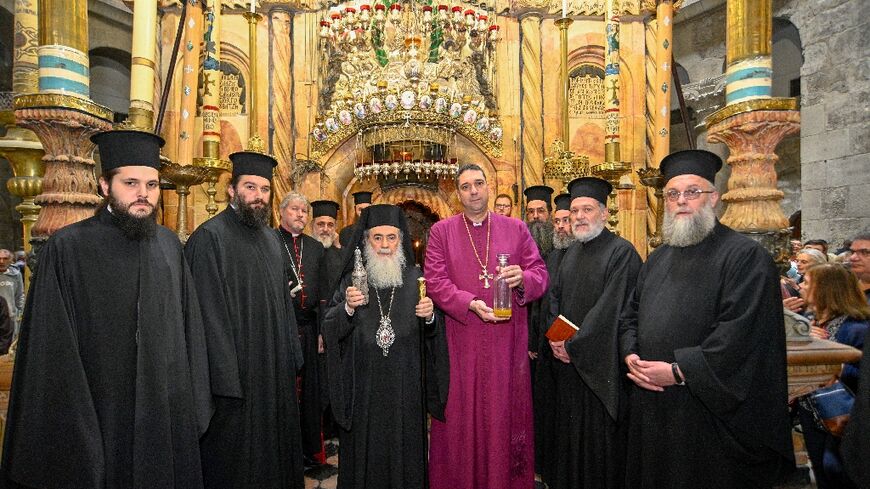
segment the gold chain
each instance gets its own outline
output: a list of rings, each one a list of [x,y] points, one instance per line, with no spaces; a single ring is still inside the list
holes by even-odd
[[[485,256],[485,261],[481,261],[477,250],[470,232],[470,229],[468,225],[466,216],[463,215],[462,219],[464,224],[476,258],[482,270],[486,272],[490,248],[491,226],[491,216],[489,216],[489,212],[487,212],[487,236]]]

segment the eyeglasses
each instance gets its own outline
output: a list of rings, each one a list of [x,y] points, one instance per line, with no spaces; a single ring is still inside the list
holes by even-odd
[[[506,209],[510,208],[513,205],[511,204],[495,204],[494,206],[495,208]]]
[[[700,189],[694,188],[696,189],[689,189],[682,192],[675,190],[669,190],[664,194],[668,201],[673,202],[677,202],[681,195],[687,200],[695,200],[699,198],[701,194],[712,193],[714,191],[705,191]]]
[[[851,249],[846,251],[846,253],[847,257],[850,256],[857,254],[863,258],[867,258],[870,257],[870,248],[863,248],[865,249],[861,249],[853,250]]]

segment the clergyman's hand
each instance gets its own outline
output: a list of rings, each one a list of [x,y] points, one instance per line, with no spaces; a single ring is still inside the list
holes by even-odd
[[[364,303],[365,298],[363,294],[360,290],[353,286],[349,286],[346,290],[346,305],[348,309],[352,311]]]
[[[476,314],[485,322],[497,322],[505,320],[505,318],[499,318],[494,315],[493,309],[489,307],[481,300],[473,300],[469,305],[469,309]]]
[[[648,382],[661,388],[667,387],[676,384],[677,380],[675,379],[671,363],[659,361],[647,361],[639,359],[634,362],[637,371],[648,379]]]
[[[322,335],[318,335],[318,353],[320,354],[325,353],[325,349]]]
[[[415,307],[415,313],[417,317],[429,320],[431,319],[434,312],[434,306],[432,300],[428,297],[424,297],[419,301]]]
[[[523,271],[519,265],[510,265],[503,268],[499,267],[496,268],[497,273],[507,282],[510,288],[522,287],[524,282]]]
[[[641,362],[640,357],[636,354],[627,355],[624,360],[629,370],[628,377],[631,380],[638,386],[646,390],[662,392],[664,388],[653,383],[640,369],[638,362]]]
[[[555,342],[553,341],[549,341],[552,350],[555,358],[556,358],[564,363],[571,363],[570,358],[564,346],[565,341],[559,341]]]

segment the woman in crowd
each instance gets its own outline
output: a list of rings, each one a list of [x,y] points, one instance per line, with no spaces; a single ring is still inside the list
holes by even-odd
[[[801,287],[807,304],[814,314],[811,330],[811,335],[817,338],[831,340],[863,350],[865,336],[870,324],[870,307],[865,300],[856,277],[842,265],[826,263],[812,266],[806,269]],[[852,488],[856,486],[850,482],[844,472],[839,452],[840,439],[819,427],[806,403],[806,398],[802,398],[797,407],[807,449],[819,489],[832,488]],[[858,383],[859,362],[844,364],[838,379],[853,392],[857,391]]]
[[[793,279],[786,277],[781,277],[781,288],[783,296],[783,304],[785,308],[802,315],[806,315],[806,305],[805,300],[801,298],[800,287],[807,269],[811,266],[827,262],[826,257],[822,252],[812,248],[804,248],[798,252],[795,258],[795,262],[797,269],[797,278]]]

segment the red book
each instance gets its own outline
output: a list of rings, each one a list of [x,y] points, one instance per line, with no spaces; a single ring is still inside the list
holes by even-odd
[[[555,342],[564,341],[572,337],[580,328],[562,315],[559,315],[552,323],[545,335],[549,340]]]

